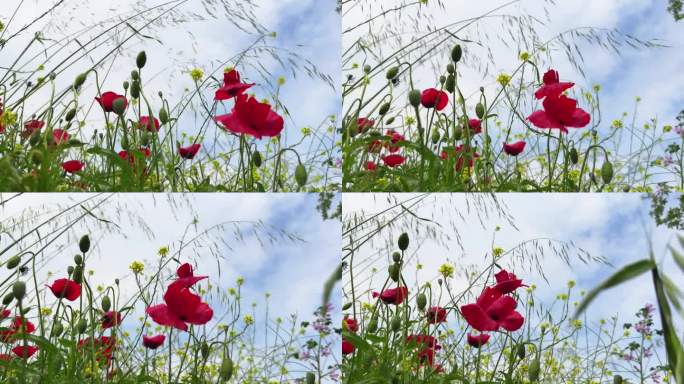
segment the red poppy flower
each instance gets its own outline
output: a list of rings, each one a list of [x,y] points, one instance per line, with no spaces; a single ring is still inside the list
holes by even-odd
[[[356,350],[355,349],[354,345],[350,342],[343,338],[342,343],[342,351],[343,355],[347,355],[352,353]]]
[[[156,349],[162,345],[164,345],[163,344],[165,340],[165,335],[161,334],[160,335],[152,336],[143,335],[143,346],[149,349]]]
[[[440,156],[442,160],[446,160],[448,156],[456,156],[457,158],[455,169],[460,172],[463,167],[464,159],[468,159],[469,167],[473,167],[475,158],[476,159],[481,156],[477,152],[473,152],[469,154],[464,152],[464,145],[459,145],[452,151],[443,150]]]
[[[475,303],[465,305],[461,307],[461,313],[470,326],[479,331],[497,331],[500,327],[508,331],[514,331],[518,329],[523,325],[524,319],[521,314],[515,311],[517,304],[515,300],[510,296],[504,295],[498,290],[492,287],[486,287]]]
[[[208,278],[208,276],[195,276],[193,270],[192,266],[188,263],[184,263],[177,269],[177,273],[178,279],[170,285],[177,285],[183,288],[191,288],[193,285],[202,280]]]
[[[107,329],[116,326],[120,325],[122,321],[122,316],[119,312],[113,311],[109,311],[105,313],[104,313],[101,319],[101,324],[103,329]]]
[[[374,291],[371,295],[375,298],[379,297],[384,303],[389,304],[393,304],[397,305],[402,303],[407,296],[408,298],[408,289],[405,287],[400,287],[396,288],[390,289],[385,290],[380,293]]]
[[[248,134],[260,139],[264,136],[271,137],[279,135],[282,130],[284,125],[284,121],[282,117],[272,110],[270,105],[266,103],[262,103],[253,98],[246,95],[238,95],[231,114],[216,116],[215,119],[225,129],[236,134]]]
[[[94,351],[96,357],[96,361],[101,362],[103,358],[108,365],[111,361],[116,344],[115,339],[111,337],[102,336],[94,339],[89,338],[83,339],[78,341],[78,349],[82,349],[85,345],[85,347]]]
[[[406,159],[404,156],[397,154],[391,154],[393,155],[388,155],[383,157],[382,159],[385,164],[386,165],[390,167],[396,167],[404,163]]]
[[[383,146],[382,142],[379,140],[373,140],[368,146],[368,151],[372,153],[379,153],[381,150]]]
[[[372,161],[368,161],[365,166],[366,170],[370,171],[374,171],[377,169],[377,165],[376,163]]]
[[[66,172],[71,173],[76,173],[82,171],[85,166],[86,165],[82,162],[78,160],[70,160],[62,163],[62,167]]]
[[[481,121],[481,120],[474,118],[468,120],[468,128],[471,135],[479,134],[482,132]]]
[[[149,307],[146,311],[157,324],[171,326],[180,330],[187,331],[188,327],[186,323],[197,325],[203,325],[210,321],[213,316],[213,311],[207,303],[202,302],[200,296],[191,292],[189,288],[185,288],[182,284],[174,284],[169,285],[164,296],[165,303]]]
[[[541,99],[545,97],[556,97],[563,93],[566,90],[574,86],[574,83],[570,82],[560,82],[559,75],[557,71],[551,69],[545,73],[543,77],[543,86],[535,92],[535,96],[537,99]]]
[[[147,131],[151,132],[155,132],[159,131],[160,127],[160,123],[157,119],[153,117],[151,121],[149,116],[142,116],[140,119],[139,124],[142,129],[144,127]]]
[[[504,152],[511,156],[516,156],[523,152],[524,149],[526,145],[526,141],[517,141],[519,142],[511,143],[512,144],[505,143],[503,144],[503,148]]]
[[[179,149],[179,153],[182,158],[187,159],[193,159],[201,148],[201,144],[197,143],[196,143],[186,147],[180,147]]]
[[[42,121],[36,120],[29,120],[25,122],[24,127],[24,132],[22,132],[22,137],[27,138],[31,136],[37,131],[41,130],[44,126],[46,124]]]
[[[447,311],[443,308],[437,306],[429,308],[426,314],[428,321],[428,323],[433,324],[442,323],[440,322],[445,322],[447,317]]]
[[[400,151],[401,147],[396,145],[398,143],[406,140],[404,136],[401,134],[392,129],[388,129],[386,133],[386,136],[388,136],[392,139],[390,140],[391,144],[387,143],[386,145],[390,153],[394,153]]]
[[[95,97],[95,99],[101,106],[105,112],[113,112],[113,106],[114,102],[118,99],[124,99],[124,109],[127,107],[128,103],[127,99],[122,95],[115,93],[110,91],[102,93],[101,97]]]
[[[12,341],[16,335],[21,333],[28,334],[35,332],[36,328],[34,324],[26,319],[20,316],[15,316],[11,324],[8,328],[0,330],[0,341],[7,343]]]
[[[53,131],[53,136],[54,142],[57,146],[58,145],[65,143],[69,140],[70,136],[67,131],[60,129],[56,129],[54,130]]]
[[[64,278],[55,280],[51,286],[47,286],[57,298],[64,298],[70,301],[74,301],[81,296],[81,286],[74,281]]]
[[[479,348],[484,345],[489,341],[491,335],[483,333],[478,335],[473,335],[469,333],[467,336],[467,342],[470,346],[474,347]]]
[[[346,327],[347,330],[354,333],[358,331],[359,328],[358,323],[355,319],[351,318],[345,318],[344,320]]]
[[[514,291],[519,287],[523,286],[522,280],[517,278],[515,274],[502,269],[501,271],[495,274],[495,276],[497,283],[493,288],[497,290],[503,295],[508,294]]]
[[[418,345],[418,346],[422,346],[438,350],[442,348],[439,346],[435,337],[429,335],[421,334],[414,334],[407,336],[406,341],[408,343],[414,343]]]
[[[421,104],[426,108],[435,108],[439,111],[443,110],[447,106],[449,97],[447,93],[434,88],[430,88],[423,91],[421,95]]]
[[[361,133],[368,129],[373,127],[375,122],[374,121],[374,120],[363,117],[357,119],[357,124],[358,130],[357,128],[358,133]]]
[[[232,69],[229,71],[224,73],[224,84],[222,87],[218,88],[215,94],[215,100],[219,101],[222,100],[227,100],[234,97],[244,93],[245,91],[256,84],[252,84],[242,83],[241,81],[239,71]]]
[[[21,345],[13,348],[12,351],[15,355],[21,358],[27,359],[34,355],[38,350],[38,348],[34,346],[27,346]]]
[[[544,110],[538,110],[532,113],[527,119],[538,128],[547,128],[549,129],[556,128],[567,134],[567,127],[582,128],[589,124],[591,118],[589,114],[581,108],[577,108],[577,101],[562,95],[555,97],[546,97],[543,102]]]

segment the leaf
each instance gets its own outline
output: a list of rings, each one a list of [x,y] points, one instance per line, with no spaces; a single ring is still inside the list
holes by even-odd
[[[678,312],[684,316],[684,312],[681,305],[680,300],[683,296],[682,292],[679,288],[670,278],[663,274],[662,279],[664,284],[665,292],[669,300]]]
[[[648,259],[644,259],[628,265],[627,265],[590,291],[586,295],[584,299],[577,308],[577,309],[574,315],[575,320],[597,296],[602,291],[616,286],[641,275],[646,272],[653,270],[655,267],[654,261]]]
[[[670,250],[672,254],[673,258],[680,269],[684,272],[684,256],[676,250],[671,246],[670,245]],[[680,242],[682,241],[682,237],[680,237]]]

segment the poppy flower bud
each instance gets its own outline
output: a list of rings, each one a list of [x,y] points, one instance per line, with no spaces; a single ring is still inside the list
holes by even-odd
[[[348,310],[353,304],[351,302],[347,302],[349,303],[345,303],[342,307],[342,310]]]
[[[388,273],[390,277],[394,282],[398,282],[399,281],[400,273],[400,268],[398,264],[393,264],[388,267]]]
[[[223,360],[219,371],[220,378],[225,381],[227,381],[231,379],[233,375],[234,368],[234,364],[230,358],[226,356]]]
[[[376,317],[372,317],[369,323],[368,322],[367,331],[370,333],[375,333],[377,330],[378,326],[378,322]]]
[[[21,261],[21,256],[19,255],[17,255],[12,257],[8,260],[6,265],[9,270],[13,269],[17,267]]]
[[[540,361],[539,356],[532,361],[532,362],[529,367],[528,372],[528,378],[530,382],[537,382],[539,378],[540,368]]]
[[[615,375],[613,378],[613,384],[621,384],[623,383],[623,379],[622,376],[618,375]]]
[[[87,73],[82,73],[76,76],[73,84],[74,88],[74,89],[78,89],[83,85],[87,78]]]
[[[455,63],[459,62],[462,56],[462,49],[460,45],[457,45],[452,49],[451,54],[451,58],[454,63]]]
[[[112,102],[112,111],[116,114],[120,116],[124,114],[125,111],[127,106],[127,102],[125,98],[121,97],[116,99]]]
[[[369,65],[365,65],[363,69],[366,74],[370,73],[372,69],[373,68]]]
[[[89,251],[90,247],[90,240],[88,235],[83,235],[79,241],[79,248],[82,253],[86,253]]]
[[[482,103],[478,103],[476,106],[476,114],[479,119],[481,119],[483,118],[485,113],[485,109]]]
[[[416,302],[418,309],[423,312],[427,304],[427,299],[425,294],[421,293],[417,296],[416,301]]]
[[[439,79],[440,84],[444,84],[446,80],[446,76],[442,75],[441,75]]]
[[[399,263],[401,260],[401,254],[398,252],[394,252],[392,256],[394,262]]]
[[[81,284],[83,281],[83,270],[82,266],[76,266],[73,271],[72,276],[72,280],[76,282],[77,284]]]
[[[410,104],[414,107],[416,108],[420,105],[421,93],[419,90],[413,89],[408,94]]]
[[[159,114],[159,119],[162,125],[164,125],[169,121],[169,117],[168,113],[165,108],[161,108]]]
[[[307,172],[303,164],[299,163],[295,170],[295,179],[299,186],[302,187],[306,184],[307,180],[308,177]]]
[[[262,163],[262,159],[261,155],[259,151],[255,151],[252,156],[252,162],[255,167],[260,167]]]
[[[74,108],[73,108],[66,113],[65,118],[66,121],[69,122],[75,117],[76,113],[76,109]]]
[[[14,297],[17,301],[21,301],[25,295],[26,293],[26,287],[25,283],[21,281],[16,281],[18,282],[15,282],[12,288],[12,293]]]
[[[381,116],[386,114],[389,110],[390,106],[390,103],[385,103],[380,107],[379,112],[379,113]]]
[[[390,125],[394,122],[395,118],[396,117],[391,117],[386,120],[386,124]]]
[[[60,321],[59,323],[58,321],[53,324],[53,325],[51,333],[51,336],[58,337],[62,334],[64,329],[64,328]]]
[[[445,85],[445,90],[448,92],[453,94],[455,90],[455,79],[454,75],[449,75],[447,78]]]
[[[139,72],[136,70],[132,70],[131,73],[131,78],[135,81],[137,81],[139,78]]]
[[[85,333],[87,329],[87,322],[85,319],[81,318],[78,322],[76,326],[76,332],[79,334]]]
[[[209,356],[210,352],[210,348],[208,344],[204,341],[201,346],[201,353],[204,360],[206,360]]]
[[[401,318],[399,314],[397,313],[393,318],[391,321],[391,327],[392,331],[397,332],[401,329]]]
[[[81,255],[80,254],[76,254],[74,257],[74,261],[76,265],[82,265],[83,263],[83,259]]]
[[[396,67],[391,67],[386,73],[386,78],[389,80],[391,80],[395,78],[398,74],[398,72],[399,68],[395,66]]]
[[[124,81],[123,84],[123,86],[124,90],[128,90],[129,86],[130,88],[130,83],[128,81]]]
[[[399,249],[403,251],[407,249],[409,244],[409,238],[408,234],[404,232],[399,237],[398,241],[398,245]]]
[[[516,351],[518,358],[523,359],[525,358],[526,351],[525,344],[521,344],[523,343],[517,345]]]
[[[136,60],[136,64],[138,68],[138,69],[142,69],[146,64],[147,60],[146,52],[145,51],[141,51],[137,56]]]
[[[448,63],[446,67],[448,73],[450,74],[454,74],[455,72],[455,67],[452,63]]]
[[[306,384],[315,384],[316,375],[312,372],[307,372],[306,377]]]
[[[131,86],[131,97],[134,99],[138,99],[140,96],[140,85],[138,81],[136,80],[135,82],[134,80]]]
[[[601,175],[603,180],[605,184],[609,184],[611,181],[613,177],[613,167],[611,163],[606,159],[606,160],[602,166],[601,171]]]
[[[2,301],[3,305],[7,306],[8,305],[14,300],[14,296],[13,293],[10,292],[4,296]]]
[[[437,144],[439,141],[441,137],[439,131],[434,129],[431,135],[431,140],[433,144]]]
[[[72,266],[68,266],[67,271],[68,275],[72,275],[74,271],[74,267]]]
[[[109,297],[110,296],[104,296],[101,301],[101,307],[104,312],[109,312],[109,311],[111,308],[111,301]]]
[[[577,149],[573,147],[570,151],[569,154],[570,159],[573,164],[577,164],[579,159],[578,158],[578,153]]]

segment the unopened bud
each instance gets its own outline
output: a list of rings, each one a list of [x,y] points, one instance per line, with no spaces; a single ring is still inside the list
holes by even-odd
[[[409,238],[408,234],[404,232],[404,233],[401,234],[398,239],[398,245],[399,249],[403,251],[407,249],[409,244]]]
[[[412,106],[417,108],[420,104],[421,93],[419,90],[413,89],[409,91],[408,98],[409,96],[409,101]]]
[[[454,63],[455,63],[459,62],[462,56],[462,49],[460,45],[457,45],[452,49],[451,54],[451,58]]]
[[[386,78],[389,80],[391,80],[395,78],[398,74],[399,67],[391,67],[386,73]]]
[[[138,69],[142,69],[146,64],[147,60],[146,52],[145,51],[141,51],[137,56],[136,60],[136,64],[138,68]]]
[[[82,253],[86,253],[89,251],[90,247],[90,240],[88,235],[83,235],[79,241],[79,248]]]
[[[21,301],[25,295],[26,293],[26,287],[25,283],[21,281],[16,281],[18,282],[15,282],[12,288],[12,293],[14,297],[17,301]]]

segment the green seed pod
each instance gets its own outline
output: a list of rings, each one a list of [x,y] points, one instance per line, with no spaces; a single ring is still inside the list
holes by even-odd
[[[43,153],[39,150],[33,149],[30,154],[31,160],[34,165],[37,165],[41,164],[44,158]]]
[[[352,307],[353,304],[351,302],[347,302],[349,303],[345,303],[342,307],[342,310],[347,310]]]
[[[378,322],[376,316],[372,317],[368,324],[367,329],[368,332],[370,333],[374,333],[377,331],[378,327]]]
[[[449,63],[448,65],[447,63],[446,69],[449,74],[454,74],[455,72],[455,67],[453,63]]]
[[[517,345],[517,354],[518,358],[523,359],[525,358],[526,350],[525,344],[521,344],[523,343]]]
[[[136,60],[136,64],[138,68],[138,69],[142,69],[146,64],[147,60],[146,52],[145,51],[141,51],[137,56]]]
[[[370,65],[365,65],[363,68],[364,73],[367,74],[371,72],[372,68]]]
[[[390,103],[384,103],[379,109],[379,113],[382,117],[383,116],[389,111],[390,107]]]
[[[401,254],[398,252],[394,252],[392,256],[392,258],[395,263],[399,263],[401,260]]]
[[[431,135],[431,140],[433,144],[437,144],[439,141],[441,137],[441,136],[438,130],[434,129]]]
[[[76,265],[82,265],[83,263],[83,259],[82,255],[78,254],[77,254],[75,255],[74,256],[74,261]]]
[[[409,101],[412,106],[416,108],[420,105],[421,93],[419,90],[413,89],[408,94]]]
[[[574,148],[571,148],[569,153],[570,159],[573,164],[577,164],[579,159],[579,157],[577,149],[573,147]]]
[[[110,296],[104,296],[101,301],[101,307],[104,312],[108,312],[111,308],[111,299],[108,297]]]
[[[476,114],[479,119],[481,119],[483,118],[485,113],[485,109],[482,103],[478,103],[476,106]]]
[[[424,293],[420,293],[417,297],[416,300],[416,302],[418,309],[423,312],[427,304],[427,299],[425,294]]]
[[[392,117],[388,118],[385,122],[386,124],[390,125],[394,122],[395,118],[396,117]]]
[[[73,271],[72,278],[72,280],[76,282],[77,284],[81,284],[83,281],[83,270],[82,266],[76,266]]]
[[[210,348],[207,342],[205,341],[204,341],[201,346],[201,353],[204,360],[208,360],[207,359],[209,356],[210,352]]]
[[[309,384],[315,384],[316,377],[315,373],[311,372],[307,372],[306,377],[306,383]]]
[[[295,179],[297,183],[300,187],[302,187],[306,184],[308,176],[307,173],[306,169],[303,164],[299,163],[295,170]]]
[[[454,63],[455,63],[459,62],[462,56],[462,49],[460,45],[457,45],[452,49],[451,54],[451,58]]]
[[[76,76],[73,84],[74,88],[74,89],[78,89],[83,85],[87,78],[87,73],[82,73]]]
[[[393,318],[391,321],[391,327],[392,331],[397,332],[401,329],[401,318],[398,312]]]
[[[540,370],[540,361],[539,356],[532,361],[532,362],[529,367],[528,372],[528,378],[530,382],[537,382],[539,378]]]
[[[17,267],[21,261],[21,257],[20,255],[16,255],[8,259],[6,266],[7,266],[7,269],[13,269]]]
[[[167,111],[165,108],[161,108],[159,112],[159,119],[162,125],[165,125],[169,120],[169,116]]]
[[[605,184],[609,184],[611,181],[613,177],[613,167],[611,163],[607,160],[606,160],[603,165],[601,169],[601,174],[603,181]]]
[[[219,371],[220,378],[224,381],[227,381],[231,379],[233,375],[234,370],[234,366],[233,362],[230,358],[226,356],[223,360]]]
[[[82,253],[84,253],[84,254],[88,252],[90,248],[90,240],[88,235],[83,235],[79,241],[79,248]]]
[[[136,80],[135,82],[134,80],[131,86],[131,97],[135,99],[138,99],[140,96],[140,83]]]
[[[2,301],[3,305],[7,306],[8,305],[14,300],[14,296],[12,292],[10,292],[4,296]]]
[[[398,245],[399,249],[403,251],[407,249],[409,244],[409,238],[408,234],[404,232],[404,233],[401,234],[398,239]]]
[[[85,319],[81,318],[78,322],[76,326],[76,331],[78,334],[82,334],[86,332],[87,328],[87,322]]]
[[[399,281],[400,273],[400,268],[398,264],[393,264],[388,267],[388,273],[390,277],[394,282],[398,282]]]
[[[396,67],[392,67],[386,72],[386,76],[387,80],[391,80],[395,78],[398,74],[398,72],[399,68],[395,66]]]
[[[252,156],[252,163],[255,167],[259,168],[262,164],[262,157],[259,151],[255,151]]]
[[[618,375],[615,375],[613,378],[613,384],[621,384],[623,383],[623,379],[622,376]]]
[[[126,110],[126,102],[125,98],[120,97],[115,99],[112,104],[112,109],[114,113],[120,116],[124,114]]]
[[[73,108],[66,113],[65,118],[66,121],[69,122],[75,117],[76,113],[77,112],[75,108]]]
[[[64,328],[60,321],[56,321],[53,325],[51,333],[51,336],[55,337],[59,337],[63,332]]]
[[[26,293],[26,287],[25,283],[21,281],[16,281],[18,282],[15,282],[12,288],[12,293],[14,297],[17,301],[21,301],[25,295]]]
[[[450,74],[447,78],[445,85],[445,90],[448,92],[453,94],[455,91],[455,76]]]

